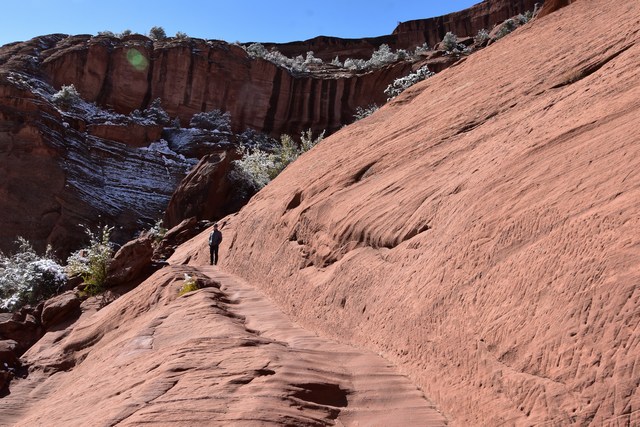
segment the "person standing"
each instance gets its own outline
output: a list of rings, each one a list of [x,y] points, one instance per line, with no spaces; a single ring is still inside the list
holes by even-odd
[[[222,232],[218,229],[218,225],[216,222],[214,225],[214,230],[210,234],[209,238],[210,258],[210,265],[217,265],[218,259],[218,254],[219,246],[222,241]]]

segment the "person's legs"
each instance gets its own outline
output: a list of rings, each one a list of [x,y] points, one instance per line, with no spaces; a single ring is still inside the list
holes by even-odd
[[[214,247],[212,246],[210,246],[210,265],[213,265],[214,257]]]
[[[213,245],[213,257],[214,265],[217,265],[218,259],[218,253],[219,245],[215,245],[214,247]]]

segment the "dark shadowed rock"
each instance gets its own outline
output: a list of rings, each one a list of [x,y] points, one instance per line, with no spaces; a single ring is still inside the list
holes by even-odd
[[[12,319],[0,320],[0,339],[9,339],[17,342],[16,350],[18,355],[25,351],[39,339],[42,334],[42,329],[39,323],[33,315],[29,315],[22,321]]]
[[[149,271],[154,250],[153,245],[153,240],[149,235],[145,234],[127,243],[116,252],[113,259],[109,265],[108,274],[108,286],[114,286],[130,282],[136,279],[142,274]]]
[[[80,313],[80,307],[81,301],[76,292],[72,291],[68,291],[50,299],[45,302],[42,312],[41,319],[42,324],[46,329],[57,324],[77,317]]]
[[[197,235],[204,230],[212,225],[210,221],[198,221],[194,216],[183,220],[179,224],[168,230],[164,237],[159,243],[155,249],[153,258],[157,260],[164,260],[171,256],[178,246]]]
[[[257,187],[232,163],[235,157],[226,151],[222,153],[205,156],[198,164],[182,181],[172,196],[165,214],[164,223],[169,227],[174,227],[186,218],[194,217],[198,220],[217,220],[231,213],[238,211],[257,191]]]
[[[8,339],[0,340],[0,371],[5,364],[11,367],[15,366],[17,362],[17,356],[16,352],[18,347],[18,343],[14,340]],[[0,389],[2,388],[0,385]]]

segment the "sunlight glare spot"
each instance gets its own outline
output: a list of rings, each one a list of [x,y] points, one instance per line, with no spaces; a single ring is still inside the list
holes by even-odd
[[[133,48],[128,50],[126,55],[128,61],[135,69],[139,71],[143,71],[147,69],[148,65],[148,61],[146,57],[142,53],[136,49]]]

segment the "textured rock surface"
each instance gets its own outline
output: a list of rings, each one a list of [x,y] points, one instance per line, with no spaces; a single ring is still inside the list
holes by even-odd
[[[639,2],[581,0],[527,25],[463,62],[414,87],[371,116],[332,135],[284,171],[225,226],[221,255],[222,266],[260,286],[301,324],[321,334],[373,349],[397,364],[432,397],[454,425],[640,425],[640,233],[640,146],[637,142],[640,89]],[[205,235],[190,255],[192,263],[207,262]]]
[[[57,324],[77,317],[80,313],[80,307],[81,303],[80,299],[75,291],[68,291],[48,300],[44,303],[41,318],[41,323],[45,328],[49,328]]]
[[[379,356],[316,336],[294,325],[264,297],[241,280],[221,273],[212,267],[201,268],[170,266],[159,271],[137,288],[96,313],[81,318],[73,329],[49,333],[23,357],[31,365],[29,376],[11,383],[11,394],[0,400],[0,425],[138,425],[142,424],[165,425],[371,425],[400,426],[415,425],[434,426],[445,425],[446,421],[420,391]],[[177,296],[185,272],[211,286],[181,297]]]

